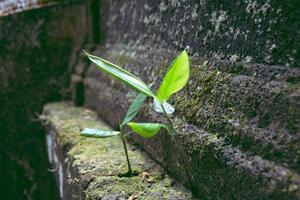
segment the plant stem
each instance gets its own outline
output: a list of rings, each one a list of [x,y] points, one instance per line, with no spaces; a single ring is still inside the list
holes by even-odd
[[[172,141],[174,141],[176,146],[178,147],[179,153],[180,158],[184,168],[185,173],[188,179],[188,183],[190,187],[191,191],[193,187],[192,186],[192,182],[191,177],[189,173],[188,169],[186,165],[186,158],[185,160],[184,155],[181,148],[178,144],[177,141],[174,136],[176,135],[176,130],[174,128],[173,123],[171,119],[167,113],[165,108],[162,102],[161,104],[161,108],[162,106],[164,116],[166,117],[168,122],[171,127],[171,131],[172,131],[171,137]]]
[[[122,128],[120,129],[121,137],[122,141],[126,157],[128,168],[128,172],[127,172],[130,177],[132,174],[132,172],[129,158],[126,144],[126,141]]]
[[[171,127],[172,135],[171,133],[172,140],[173,138],[176,133],[175,128],[174,130],[173,124],[171,119],[167,113],[163,105],[161,103],[161,105],[163,109],[164,114],[167,119],[168,122]]]

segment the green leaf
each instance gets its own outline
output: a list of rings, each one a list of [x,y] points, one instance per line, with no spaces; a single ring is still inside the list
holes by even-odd
[[[123,121],[120,126],[122,127],[123,126],[133,119],[137,114],[140,110],[147,97],[147,96],[142,93],[141,93],[136,96],[136,97],[133,101],[128,110],[123,120]],[[154,82],[150,84],[148,86],[150,89],[153,86]]]
[[[168,70],[161,84],[157,94],[157,99],[161,102],[168,101],[171,95],[177,92],[185,86],[188,81],[189,77],[190,69],[189,64],[189,60],[186,49],[185,51],[184,49],[181,54],[173,61]]]
[[[145,94],[146,95],[154,98],[155,96],[148,86],[141,80],[137,77],[127,71],[116,65],[99,57],[91,55],[84,51],[88,57],[92,62],[96,64],[97,68],[103,71],[113,77],[116,78],[137,91]]]
[[[111,137],[117,135],[121,134],[120,133],[119,131],[105,130],[98,129],[92,128],[85,128],[82,132],[81,130],[81,135],[83,136],[97,138],[102,138]]]
[[[130,106],[124,118],[122,124],[121,122],[121,127],[123,126],[132,120],[137,114],[141,108],[147,97],[145,94],[141,93],[139,94],[138,94]]]
[[[153,102],[153,109],[158,113],[164,113],[164,111],[162,107],[160,102],[155,98]],[[165,101],[162,103],[166,112],[167,115],[168,113],[168,115],[173,113],[175,110],[175,109],[172,105]]]
[[[141,123],[129,122],[128,125],[132,130],[141,136],[145,138],[153,137],[156,133],[157,134],[160,129],[165,126],[164,124],[154,123]]]

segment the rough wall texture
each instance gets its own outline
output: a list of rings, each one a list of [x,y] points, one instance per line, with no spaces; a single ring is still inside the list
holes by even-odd
[[[186,88],[171,100],[177,109],[174,119],[179,133],[177,137],[179,145],[172,144],[166,134],[162,133],[151,139],[143,139],[135,135],[132,139],[139,144],[153,157],[165,166],[171,173],[184,182],[188,181],[183,165],[187,166],[194,193],[206,199],[300,199],[300,129],[300,125],[299,44],[299,1],[174,1],[102,1],[104,45],[96,49],[94,53],[118,64],[138,75],[147,82],[156,81],[156,89],[170,62],[179,51],[187,45],[191,45],[191,78]],[[86,91],[86,105],[98,111],[101,116],[114,126],[123,115],[134,93],[91,66],[85,78]],[[139,116],[139,120],[161,120],[161,117],[153,113],[147,114],[151,107],[146,107],[144,113]],[[178,157],[178,149],[184,150],[186,159],[182,162]]]
[[[52,177],[52,173],[48,171],[48,165],[45,147],[45,138],[43,129],[37,121],[39,112],[41,112],[44,102],[59,100],[68,96],[68,91],[64,89],[69,86],[69,81],[70,77],[69,72],[68,65],[77,61],[73,59],[87,37],[87,12],[85,3],[64,5],[58,4],[57,5],[19,13],[0,18],[0,120],[0,199],[54,199],[58,198],[56,187]],[[6,1],[0,1],[1,5]]]
[[[295,67],[299,65],[300,60],[299,51],[299,8],[300,2],[296,0],[270,1],[272,0],[262,1],[249,0],[241,1],[215,1],[199,0],[195,1],[177,0],[157,0],[149,1],[148,0],[131,2],[123,1],[119,2],[103,1],[104,29],[106,32],[106,41],[110,43],[128,44],[130,46],[146,46],[154,48],[177,49],[190,45],[192,50],[191,54],[209,59],[214,58],[229,58],[236,60],[248,61],[270,64],[278,64]]]

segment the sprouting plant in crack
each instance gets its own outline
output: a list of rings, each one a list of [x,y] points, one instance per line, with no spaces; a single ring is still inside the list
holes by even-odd
[[[144,93],[139,93],[135,98],[129,108],[123,120],[119,125],[119,131],[103,130],[91,128],[85,128],[81,133],[81,135],[88,137],[104,138],[113,136],[118,135],[121,137],[126,158],[128,169],[127,173],[121,175],[124,176],[130,176],[134,175],[135,171],[132,171],[130,162],[127,149],[126,140],[126,136],[131,132],[125,133],[124,128],[124,126],[128,124],[138,113],[141,108],[147,97]],[[151,123],[152,127],[157,125],[155,123]],[[147,135],[143,135],[141,136],[147,137]]]
[[[149,86],[139,78],[129,72],[114,64],[99,57],[89,54],[85,52],[89,59],[96,64],[97,68],[111,76],[119,80],[139,93],[130,106],[125,117],[120,125],[120,131],[110,131],[94,129],[85,129],[82,131],[82,135],[92,137],[108,137],[116,135],[120,135],[122,140],[127,161],[128,167],[128,176],[132,175],[132,172],[126,146],[126,137],[127,133],[124,133],[124,126],[128,126],[136,133],[143,137],[147,138],[152,137],[158,133],[161,128],[165,128],[171,139],[175,144],[180,149],[174,137],[176,135],[176,131],[173,125],[172,114],[175,110],[175,109],[168,101],[172,95],[182,89],[187,83],[189,79],[190,70],[188,54],[187,55],[188,47],[175,58],[169,67],[156,94],[151,90],[151,86]],[[163,114],[167,121],[167,124],[157,123],[141,123],[130,121],[136,116],[147,97],[151,98],[153,101],[153,109],[157,112]],[[182,151],[180,150],[179,154],[188,177],[190,186],[191,186],[191,181]]]

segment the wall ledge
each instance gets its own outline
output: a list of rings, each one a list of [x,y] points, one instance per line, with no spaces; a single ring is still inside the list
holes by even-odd
[[[90,110],[71,106],[67,103],[54,103],[45,105],[41,118],[46,128],[49,161],[52,165],[57,181],[59,184],[60,194],[63,199],[127,199],[135,195],[139,199],[192,199],[190,192],[179,183],[171,178],[152,160],[145,154],[132,145],[129,146],[129,153],[133,169],[139,172],[138,176],[130,178],[121,178],[117,175],[126,171],[126,162],[123,154],[122,143],[118,137],[102,139],[86,138],[79,135],[80,131],[86,127],[111,129],[103,121],[99,120],[96,113]],[[149,174],[149,178],[142,177],[145,172]]]

